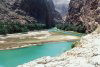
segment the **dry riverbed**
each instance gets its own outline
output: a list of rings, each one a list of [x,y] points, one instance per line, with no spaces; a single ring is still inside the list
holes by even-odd
[[[18,33],[16,34],[9,34],[5,36],[0,35],[0,50],[12,49],[24,47],[31,46],[40,46],[38,44],[44,43],[47,42],[55,42],[68,41],[79,40],[80,38],[81,37],[69,35],[60,33],[53,32],[43,31],[37,31],[35,32],[29,32],[25,34]]]

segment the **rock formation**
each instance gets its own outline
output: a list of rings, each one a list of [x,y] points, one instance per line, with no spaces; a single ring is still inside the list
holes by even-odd
[[[11,20],[15,21],[16,20],[22,23],[24,23],[29,22],[27,23],[36,22],[37,21],[45,24],[49,27],[53,26],[55,22],[54,19],[58,19],[61,18],[58,12],[56,11],[53,3],[52,0],[1,0],[0,3],[0,20]]]
[[[68,22],[72,24],[77,25],[81,23],[81,25],[82,23],[85,28],[86,28],[86,32],[90,32],[93,31],[93,30],[99,22],[100,25],[100,0],[71,0],[69,6],[69,11],[67,12],[69,12],[66,19],[66,23],[68,23]]]
[[[0,21],[17,21],[21,23],[32,22],[36,22],[35,18],[30,16],[21,15],[17,13],[13,10],[12,11],[12,6],[14,6],[14,3],[18,0],[1,0],[0,3]]]

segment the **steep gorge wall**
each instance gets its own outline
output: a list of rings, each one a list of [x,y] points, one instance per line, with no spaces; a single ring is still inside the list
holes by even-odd
[[[69,12],[66,18],[66,23],[68,23],[76,25],[82,24],[86,30],[86,32],[90,32],[94,30],[93,29],[97,26],[95,25],[100,24],[100,0],[71,0],[69,6],[69,11],[67,12]]]
[[[12,9],[12,8],[17,0],[1,0],[0,3],[0,21],[17,21],[21,23],[32,22],[36,22],[35,18],[33,17],[22,15],[21,15],[17,13],[13,10]]]
[[[43,23],[47,25],[47,27],[50,27],[54,25],[55,23],[54,19],[56,19],[61,18],[59,13],[56,11],[53,3],[52,0],[1,0],[0,3],[0,20],[11,20],[15,21],[16,20],[22,23],[24,23],[29,22],[29,23],[38,21],[39,22]]]

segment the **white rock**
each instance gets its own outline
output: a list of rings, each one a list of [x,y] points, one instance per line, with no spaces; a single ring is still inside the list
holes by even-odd
[[[29,66],[32,67],[46,67],[42,64],[39,64],[35,66]]]
[[[28,63],[21,65],[19,66],[22,67],[26,67],[30,66],[31,67],[32,63],[33,65],[35,61],[35,65],[39,67],[39,66],[44,67],[100,67],[99,64],[100,66],[100,59],[99,61],[100,57],[100,34],[89,34],[83,37],[82,38],[80,41],[81,43],[79,47],[76,47],[71,50],[64,53],[60,56],[58,57],[52,57],[54,58],[50,57],[45,57],[38,59],[34,61],[32,61]],[[97,66],[95,65],[98,64]]]
[[[90,63],[95,64],[99,64],[100,66],[100,55],[96,56],[95,56],[90,59]]]

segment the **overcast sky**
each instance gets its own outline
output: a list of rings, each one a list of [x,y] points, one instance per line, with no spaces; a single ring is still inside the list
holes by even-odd
[[[70,1],[71,0],[53,0],[55,4],[68,4]]]
[[[61,13],[62,17],[64,14],[65,16],[68,10],[68,7],[70,0],[53,0],[55,7],[56,10],[60,13]]]

